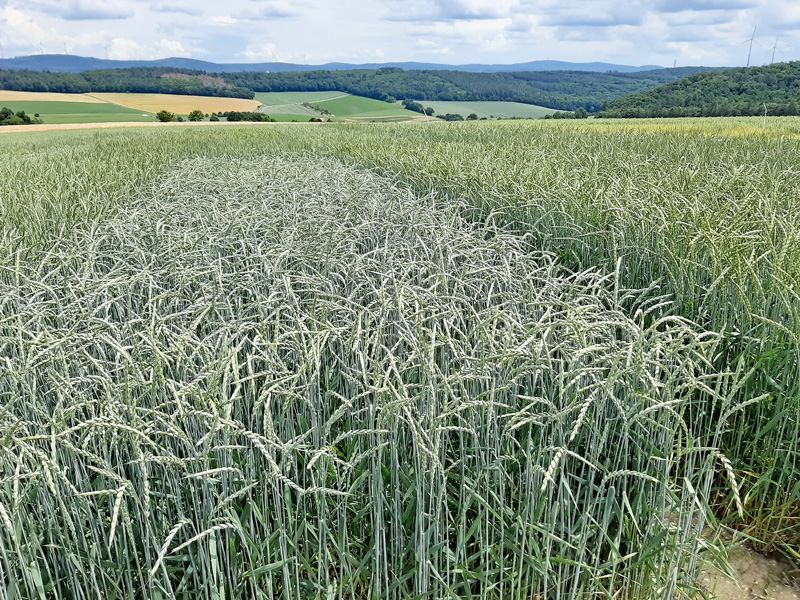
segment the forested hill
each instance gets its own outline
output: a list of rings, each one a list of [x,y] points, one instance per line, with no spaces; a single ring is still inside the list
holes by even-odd
[[[720,71],[701,73],[634,95],[610,102],[599,116],[614,118],[712,116],[744,116],[764,115],[765,107],[768,115],[800,115],[800,62],[796,61],[760,67],[737,68]]]
[[[373,70],[295,72],[287,73],[228,73],[219,75],[231,84],[260,92],[336,90],[377,99],[388,100],[392,99],[476,101],[514,101],[544,106],[561,110],[572,110],[583,107],[591,112],[599,110],[604,103],[627,95],[643,91],[707,69],[702,67],[686,67],[675,69],[661,69],[635,73],[564,71],[551,71],[500,73],[476,73],[442,70],[421,70],[407,71],[396,68],[384,68]]]
[[[32,91],[70,93],[107,92],[138,93],[153,93],[210,96],[246,98],[251,99],[255,96],[252,90],[235,86],[218,77],[210,76],[202,71],[172,68],[149,68],[136,68],[88,71],[80,74],[66,73],[54,73],[24,70],[0,70],[0,90]]]
[[[441,70],[405,70],[397,68],[272,73],[254,72],[213,74],[197,70],[169,68],[137,68],[88,71],[78,74],[3,70],[0,74],[0,89],[31,91],[49,91],[73,93],[100,92],[137,92],[185,94],[252,98],[255,92],[336,90],[356,95],[389,101],[398,100],[514,101],[544,106],[560,110],[573,110],[582,107],[591,112],[599,110],[605,103],[661,85],[709,69],[701,67],[684,67],[675,69],[661,69],[634,73],[566,71],[543,71],[487,73]]]

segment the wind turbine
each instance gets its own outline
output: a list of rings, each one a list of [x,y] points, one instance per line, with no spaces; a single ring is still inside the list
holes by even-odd
[[[750,67],[750,62],[752,50],[753,43],[760,45],[755,39],[756,26],[754,28],[753,33],[750,38],[741,43],[750,43],[749,48],[747,62],[747,67]]]
[[[41,54],[44,55],[43,44],[40,40],[40,44]]]
[[[68,55],[66,42],[63,42],[64,47],[64,51],[65,55]]]
[[[108,45],[104,45],[105,53],[106,60],[108,60]]]
[[[772,48],[772,55],[770,64],[774,64],[775,54],[776,51],[780,51],[778,47],[778,36],[776,35],[774,46]]]

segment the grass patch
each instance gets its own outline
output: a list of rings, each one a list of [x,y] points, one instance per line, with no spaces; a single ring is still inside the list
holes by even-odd
[[[363,120],[393,118],[404,118],[408,120],[423,118],[417,113],[405,109],[398,105],[358,96],[346,95],[345,97],[323,101],[312,102],[312,104],[328,111],[340,119],[356,119]]]
[[[302,105],[305,101],[311,103],[340,97],[347,94],[335,90],[333,91],[307,92],[256,92],[255,99],[259,102],[269,107],[274,106],[282,106],[296,104]]]
[[[494,117],[507,118],[516,117],[538,119],[546,115],[556,112],[554,109],[528,104],[513,102],[493,102],[489,101],[483,102],[478,101],[472,102],[440,101],[419,101],[423,106],[433,108],[436,114],[444,115],[448,113],[459,114],[465,117],[473,113],[480,118],[490,118]]]

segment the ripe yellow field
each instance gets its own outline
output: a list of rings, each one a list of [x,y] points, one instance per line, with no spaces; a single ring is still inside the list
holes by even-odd
[[[261,103],[254,100],[235,98],[229,98],[177,95],[161,94],[121,93],[94,93],[93,97],[101,101],[108,102],[134,109],[153,113],[162,110],[166,110],[181,115],[187,115],[193,110],[200,110],[204,113],[234,111],[255,111]]]
[[[72,94],[62,93],[40,92],[12,91],[0,90],[0,102],[4,101],[9,102],[66,102],[89,103],[104,103],[105,101],[86,94]]]

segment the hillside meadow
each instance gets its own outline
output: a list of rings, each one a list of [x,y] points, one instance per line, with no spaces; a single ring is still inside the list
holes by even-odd
[[[422,106],[433,108],[436,115],[444,115],[448,113],[459,114],[466,118],[469,114],[474,114],[479,118],[522,118],[539,119],[556,111],[552,109],[540,106],[515,102],[487,101],[421,101]]]
[[[200,110],[205,113],[236,111],[246,112],[260,110],[280,122],[306,122],[313,117],[349,122],[383,122],[425,120],[422,116],[398,105],[339,92],[281,92],[256,94],[255,100],[207,96],[131,93],[68,94],[61,93],[23,92],[1,90],[0,95],[0,106],[7,106],[16,112],[22,110],[32,115],[38,113],[45,124],[123,122],[151,122],[159,110],[166,110],[185,117],[193,110]]]
[[[518,122],[178,128],[0,134],[0,581],[0,598],[659,598],[702,597],[699,568],[720,558],[719,531],[741,530],[764,548],[799,559],[800,441],[800,190],[798,119],[721,119],[644,122]]]

